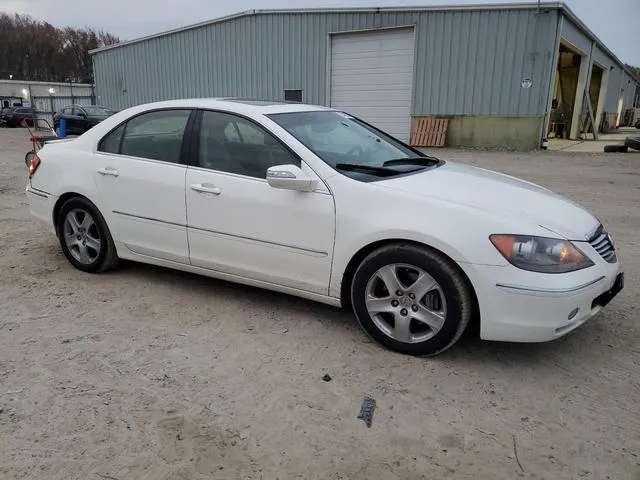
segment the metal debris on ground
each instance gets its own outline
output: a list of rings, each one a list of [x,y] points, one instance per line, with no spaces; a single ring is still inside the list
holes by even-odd
[[[376,405],[376,400],[368,396],[365,396],[362,403],[360,411],[357,418],[363,420],[369,429],[372,424],[373,416]]]
[[[517,464],[522,472],[524,472],[524,469],[521,463],[518,455],[518,451],[517,447],[516,438],[515,434],[512,436],[513,440],[513,448],[514,454]]]
[[[5,395],[12,395],[21,393],[24,389],[21,388],[21,389],[10,391],[4,392]]]

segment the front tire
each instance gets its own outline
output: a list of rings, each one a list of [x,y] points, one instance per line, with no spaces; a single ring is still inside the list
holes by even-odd
[[[439,252],[411,244],[393,244],[372,252],[356,269],[351,288],[351,300],[355,315],[363,328],[373,339],[390,349],[403,354],[433,356],[445,351],[457,342],[470,322],[474,312],[474,297],[467,279],[456,264]]]
[[[82,197],[75,197],[66,201],[59,210],[56,223],[58,236],[63,252],[70,263],[79,270],[90,273],[102,272],[115,267],[119,261],[113,240],[106,223],[99,211],[92,202]]]

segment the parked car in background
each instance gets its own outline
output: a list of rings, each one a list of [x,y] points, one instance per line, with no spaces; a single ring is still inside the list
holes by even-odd
[[[99,123],[113,114],[113,112],[104,106],[93,105],[89,106],[77,105],[69,105],[54,114],[53,120],[54,122],[54,128],[59,134],[60,119],[65,117],[66,123],[66,133],[80,135]]]
[[[9,109],[5,108],[2,110],[1,117],[2,123],[8,127],[17,127],[22,126],[22,121],[26,120],[28,125],[31,126],[34,124],[36,118],[36,114],[34,109],[30,107],[14,107]]]
[[[622,290],[625,281],[612,238],[596,217],[575,203],[540,186],[499,173],[428,156],[349,114],[320,106],[235,100],[191,99],[141,105],[117,113],[77,139],[46,144],[31,161],[26,192],[33,215],[42,220],[58,238],[63,252],[73,266],[84,272],[100,272],[115,267],[120,259],[139,261],[271,289],[338,306],[351,307],[364,329],[380,343],[401,353],[434,355],[455,344],[469,324],[478,322],[482,339],[521,342],[544,342],[566,335],[599,312]]]
[[[5,114],[12,111],[13,109],[10,107],[5,107],[0,110],[0,127],[2,127],[6,126]]]

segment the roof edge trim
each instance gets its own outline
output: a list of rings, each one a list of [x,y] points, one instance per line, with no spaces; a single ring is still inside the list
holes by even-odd
[[[401,12],[448,11],[507,10],[538,9],[538,3],[527,3],[495,4],[476,4],[421,6],[389,7],[317,8],[307,9],[258,9],[248,10],[225,16],[153,34],[90,50],[90,55],[161,37],[195,29],[244,17],[265,14],[294,14],[317,13],[369,13],[392,12]],[[540,2],[540,8],[561,10],[564,4],[561,0],[551,2]]]

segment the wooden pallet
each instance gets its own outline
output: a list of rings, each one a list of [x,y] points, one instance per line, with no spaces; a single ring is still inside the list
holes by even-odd
[[[414,129],[411,141],[411,146],[416,147],[441,147],[445,145],[449,119],[443,118],[417,118],[415,121],[415,129]]]

